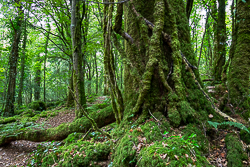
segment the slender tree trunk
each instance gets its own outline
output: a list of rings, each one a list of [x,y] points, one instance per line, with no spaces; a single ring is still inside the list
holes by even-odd
[[[106,22],[105,28],[106,28],[104,32],[104,65],[108,75],[108,83],[111,91],[110,93],[112,104],[112,106],[116,119],[118,125],[121,122],[124,110],[123,98],[120,90],[117,84],[117,82],[115,72],[115,64],[114,55],[112,51],[111,39],[112,29],[112,19],[113,5],[109,5],[108,12],[108,13],[103,12],[106,14],[107,14],[107,21],[103,23],[105,24]],[[116,10],[122,11],[123,9],[122,5],[118,5],[118,9]],[[110,2],[114,2],[115,1],[111,0]],[[103,16],[106,17],[106,15]],[[120,19],[120,18],[121,17],[117,18]]]
[[[71,62],[69,62],[69,77],[70,75],[69,82],[69,86],[71,90],[74,90],[73,83],[73,75]],[[74,106],[74,99],[72,94],[70,90],[68,90],[67,99],[67,104],[66,105],[67,107]]]
[[[29,103],[33,102],[32,101],[33,96],[33,92],[32,87],[33,89],[32,83],[32,79],[31,81],[32,77],[30,73],[30,79],[29,86],[30,84],[29,89],[30,89],[29,94]]]
[[[82,64],[83,60],[82,59],[83,54],[82,53],[81,46],[82,48],[81,39],[82,35],[81,33],[81,29],[80,10],[80,1],[78,0],[72,0],[71,19],[71,34],[72,42],[73,68],[73,83],[75,96],[79,103],[85,108],[86,106],[86,101],[84,83]],[[81,111],[80,107],[77,102],[75,102],[76,110],[75,114],[77,119],[83,116],[83,112]]]
[[[218,13],[218,22],[216,35],[217,37],[217,53],[215,57],[214,72],[214,78],[215,83],[220,82],[222,78],[222,73],[226,58],[226,38],[227,40],[226,31],[225,14],[225,0],[218,0],[219,4]]]
[[[193,0],[187,0],[186,11],[186,15],[188,19],[189,20],[191,13],[193,5]]]
[[[88,79],[87,77],[88,81],[88,95],[92,94],[91,93],[91,84],[92,80],[91,69],[91,62],[89,62],[88,64],[87,62],[88,72]]]
[[[26,49],[27,33],[26,25],[26,21],[25,19],[24,28],[24,35],[23,44],[23,48],[22,48],[23,50],[21,58],[21,63],[20,74],[21,72],[20,77],[19,87],[18,96],[18,105],[21,106],[22,104],[23,87],[24,79],[24,74],[25,64],[26,56],[26,52],[25,48]]]
[[[45,49],[44,64],[44,78],[43,89],[44,87],[43,93],[44,97],[43,98],[44,102],[46,102],[46,64],[48,51],[48,47],[49,35],[50,29],[50,25],[48,22],[47,26],[48,28],[48,32],[46,38]]]
[[[34,90],[34,95],[35,101],[40,100],[41,84],[41,58],[39,54],[38,54],[36,59],[35,66],[35,77],[34,81],[35,85]]]
[[[15,19],[17,20],[15,22],[11,20],[12,28],[14,29],[13,40],[10,54],[9,61],[9,75],[8,73],[9,79],[8,88],[7,92],[6,103],[3,115],[7,117],[10,116],[14,115],[14,108],[15,98],[16,82],[17,64],[19,48],[18,47],[20,41],[21,33],[21,27],[24,15],[23,17],[23,15],[22,6],[19,6],[18,9],[18,15]],[[19,0],[17,0],[14,2],[18,4],[20,3]]]
[[[98,72],[97,59],[96,53],[94,54],[95,64],[96,78],[96,94],[98,94],[98,78],[99,80],[98,74],[99,76]]]
[[[199,58],[198,61],[198,67],[200,63],[200,60],[202,52],[203,45],[206,34],[206,32],[208,28],[208,23],[209,15],[209,11],[207,11],[207,14],[205,26],[205,31],[204,31],[201,45]]]
[[[234,6],[235,2],[236,1],[232,0],[231,10],[232,18],[232,40],[229,53],[229,57],[224,67],[223,66],[222,80],[224,85],[226,85],[227,77],[227,71],[233,57],[235,52],[235,47],[237,40],[237,32],[238,30],[236,25],[239,25],[236,22],[236,17],[235,19],[236,14],[234,13],[237,13],[237,7]],[[237,0],[236,3],[237,5]]]

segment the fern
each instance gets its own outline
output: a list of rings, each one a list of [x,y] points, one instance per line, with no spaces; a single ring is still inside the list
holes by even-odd
[[[233,126],[240,129],[247,131],[249,133],[250,133],[246,126],[243,125],[243,124],[235,122],[223,122],[221,123],[208,121],[209,124],[213,126],[213,127],[217,129],[217,126],[220,125],[226,125]]]

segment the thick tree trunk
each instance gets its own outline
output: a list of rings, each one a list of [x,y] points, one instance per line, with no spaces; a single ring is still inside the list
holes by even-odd
[[[80,18],[80,1],[78,0],[72,0],[71,23],[71,32],[72,44],[73,52],[72,50],[73,60],[73,84],[76,98],[85,109],[86,105],[86,101],[84,84],[84,80],[83,75],[84,77],[82,66],[82,56],[83,56],[81,48],[82,47],[81,36],[82,38],[81,30],[81,26],[82,26]],[[83,112],[81,112],[80,107],[75,101],[76,111],[76,118],[80,118],[83,116]]]
[[[6,103],[3,115],[7,117],[10,116],[14,115],[14,106],[15,98],[16,82],[17,64],[19,48],[18,47],[20,41],[21,33],[21,27],[22,21],[24,16],[23,15],[22,6],[19,6],[18,9],[18,15],[15,19],[17,20],[15,22],[11,20],[12,27],[14,31],[13,38],[13,40],[10,54],[9,59],[9,75],[8,73],[9,78],[7,94],[6,99]],[[18,4],[20,3],[19,0],[18,0],[14,2]]]
[[[193,69],[196,79],[191,78],[194,75],[186,70],[187,66],[183,64],[184,59],[183,54],[192,65],[197,66],[194,53],[191,46],[188,22],[185,11],[185,6],[182,0],[168,1],[159,0],[153,1],[134,1],[130,7],[124,6],[125,12],[125,30],[117,29],[119,22],[116,21],[115,31],[119,33],[126,39],[125,49],[126,53],[126,60],[124,76],[125,102],[125,118],[131,116],[131,114],[140,115],[145,118],[149,116],[149,111],[162,112],[169,120],[172,126],[178,126],[182,124],[186,124],[192,122],[199,122],[207,119],[207,114],[213,112],[211,105],[203,95],[201,88],[195,84],[201,83],[199,76],[198,70]],[[153,25],[152,31],[148,28]],[[165,37],[172,37],[166,40]]]
[[[230,99],[234,107],[238,107],[238,111],[244,112],[249,111],[249,105],[250,105],[248,100],[250,83],[249,81],[250,71],[250,49],[249,45],[250,41],[250,28],[249,30],[250,22],[250,15],[249,8],[250,2],[249,0],[245,2],[241,1],[238,1],[237,12],[238,17],[236,19],[237,24],[238,28],[237,32],[237,40],[235,46],[235,51],[231,61],[228,86],[229,84],[229,93]]]

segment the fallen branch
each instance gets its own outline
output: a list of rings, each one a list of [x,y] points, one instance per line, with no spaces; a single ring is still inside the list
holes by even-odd
[[[83,117],[78,119],[71,123],[64,123],[60,125],[57,127],[46,129],[41,129],[37,130],[25,128],[26,129],[20,129],[14,132],[7,135],[0,136],[0,146],[7,144],[13,141],[20,140],[27,140],[36,142],[51,141],[57,141],[65,139],[69,134],[76,132],[82,133],[86,133],[92,126],[92,124],[89,119],[85,118],[87,117]],[[115,117],[113,113],[111,106],[110,108],[106,108],[102,109],[99,113],[95,112],[91,112],[90,116],[96,123],[99,128],[110,124],[114,122],[115,122]]]

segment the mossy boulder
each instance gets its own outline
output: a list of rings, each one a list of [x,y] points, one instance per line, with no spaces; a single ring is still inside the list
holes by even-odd
[[[51,102],[46,102],[46,108],[53,108],[60,105],[64,103],[63,101],[53,101]]]
[[[28,107],[36,111],[42,111],[46,110],[46,106],[44,102],[40,101],[35,101],[31,102],[29,105],[28,103]]]

